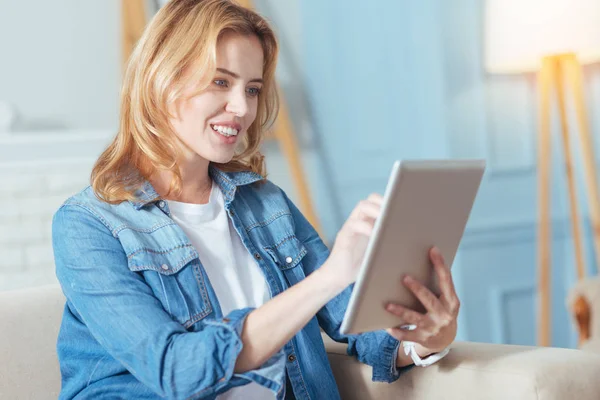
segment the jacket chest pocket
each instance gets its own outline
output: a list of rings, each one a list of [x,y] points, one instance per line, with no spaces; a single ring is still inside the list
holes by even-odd
[[[264,247],[264,249],[275,263],[281,272],[282,271],[287,281],[288,285],[292,286],[306,277],[302,265],[302,258],[306,255],[307,251],[304,245],[293,234],[280,240],[273,245]]]
[[[140,249],[128,255],[128,265],[130,270],[141,273],[155,295],[161,302],[165,310],[177,321],[187,329],[211,313],[212,309],[208,294],[206,277],[203,273],[196,250],[190,245],[182,245],[172,249],[161,251],[146,249]]]

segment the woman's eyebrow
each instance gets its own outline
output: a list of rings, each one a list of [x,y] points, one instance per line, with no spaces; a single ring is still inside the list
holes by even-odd
[[[237,74],[233,72],[223,68],[217,68],[216,70],[220,72],[231,76],[236,79],[240,79],[240,75]],[[263,79],[261,78],[254,78],[256,79],[252,79],[248,82],[254,82],[263,83]]]

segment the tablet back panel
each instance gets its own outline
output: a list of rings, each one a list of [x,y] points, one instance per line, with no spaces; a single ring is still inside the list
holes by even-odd
[[[404,324],[401,319],[385,311],[385,305],[389,302],[395,302],[420,312],[425,311],[421,304],[401,282],[403,275],[409,274],[429,287],[436,295],[440,294],[436,276],[428,255],[429,250],[433,245],[439,248],[448,266],[452,265],[479,187],[485,168],[484,160],[442,160],[438,161],[404,161],[395,163],[386,191],[381,215],[377,222],[366,253],[364,262],[355,285],[342,327],[342,333],[356,333],[388,328]]]

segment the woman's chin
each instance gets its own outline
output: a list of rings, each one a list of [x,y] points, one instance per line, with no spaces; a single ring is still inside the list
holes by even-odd
[[[211,162],[221,164],[225,164],[229,162],[233,159],[234,154],[228,152],[227,154],[223,153],[224,154],[211,154],[211,157],[208,158]]]
[[[186,153],[184,158],[190,162],[194,163],[200,159],[208,160],[210,162],[221,164],[225,164],[231,161],[235,154],[233,151],[205,151],[208,149],[202,149],[204,151],[200,151],[201,149],[195,149],[191,147]]]

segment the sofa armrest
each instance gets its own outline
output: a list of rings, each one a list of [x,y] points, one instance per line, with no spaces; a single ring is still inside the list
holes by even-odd
[[[399,399],[410,400],[443,399],[452,400],[475,399],[498,400],[511,399],[554,400],[570,398],[588,400],[600,398],[600,355],[573,349],[547,348],[523,346],[490,344],[467,342],[456,342],[447,356],[436,364],[425,368],[415,367],[401,375],[397,381],[391,384],[371,381],[371,368],[346,355],[346,345],[334,342],[324,334],[327,352],[341,395],[342,399]]]

